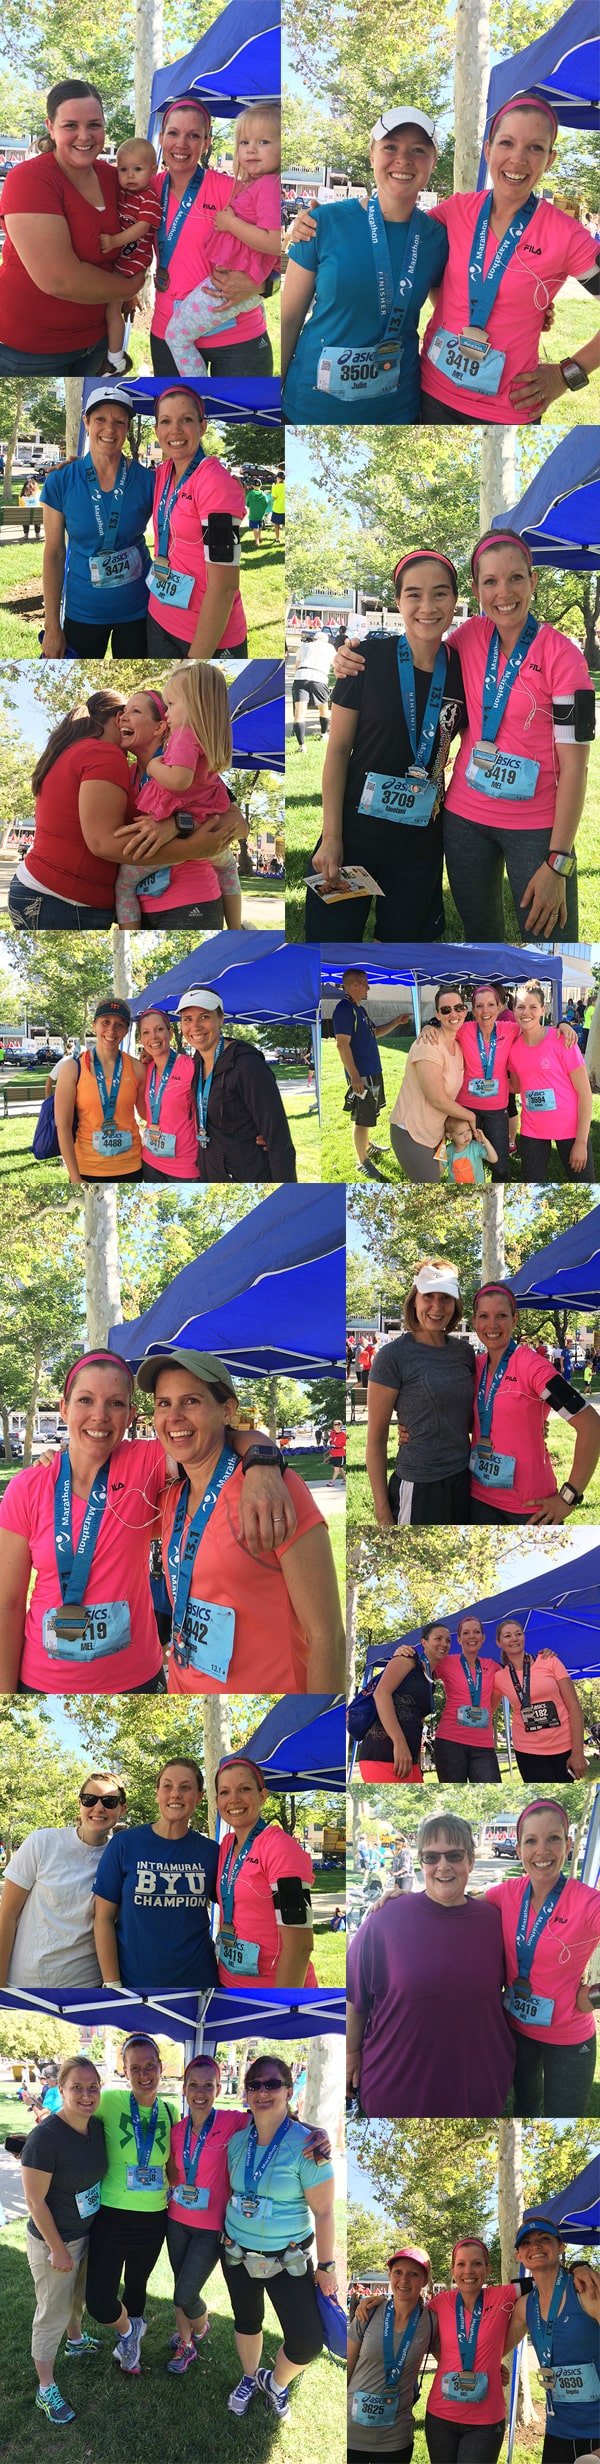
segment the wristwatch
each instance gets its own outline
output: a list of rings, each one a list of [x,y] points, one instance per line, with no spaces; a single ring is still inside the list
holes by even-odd
[[[570,1507],[583,1504],[584,1492],[580,1492],[567,1480],[561,1487],[559,1493],[564,1502]]]
[[[568,357],[559,363],[560,370],[568,390],[575,392],[589,385],[589,376],[576,359]]]
[[[316,2261],[316,2272],[323,2273],[327,2273],[336,2274],[336,2263],[334,2259],[327,2262]]]
[[[283,1477],[287,1468],[286,1459],[283,1453],[275,1444],[265,1441],[252,1444],[241,1458],[243,1475],[251,1468],[261,1466],[278,1469]]]
[[[576,856],[574,851],[551,850],[547,854],[546,862],[553,871],[563,877],[570,877],[575,869],[576,861]]]
[[[186,811],[177,811],[174,817],[176,835],[181,838],[189,838],[195,831],[196,823],[192,814]]]

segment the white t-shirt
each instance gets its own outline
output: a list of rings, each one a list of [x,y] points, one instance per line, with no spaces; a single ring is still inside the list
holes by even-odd
[[[313,638],[302,644],[301,656],[294,674],[293,683],[304,681],[327,684],[335,650],[328,634],[319,631]]]
[[[101,1975],[93,1938],[94,1877],[98,1866],[98,1844],[85,1846],[74,1829],[37,1827],[11,1856],[4,1878],[30,1893],[20,1916],[7,1979],[8,1987],[100,1985]]]

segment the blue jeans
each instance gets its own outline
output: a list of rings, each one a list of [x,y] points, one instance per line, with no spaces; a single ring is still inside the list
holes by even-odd
[[[101,341],[86,351],[77,353],[74,347],[71,351],[48,356],[37,351],[26,353],[15,351],[0,343],[0,376],[20,375],[83,375],[98,372],[102,367],[106,354],[106,335]]]
[[[77,930],[92,931],[109,930],[115,920],[113,908],[109,911],[85,905],[74,904],[50,893],[36,890],[14,876],[10,886],[8,896],[8,911],[15,927],[31,931],[46,930]]]

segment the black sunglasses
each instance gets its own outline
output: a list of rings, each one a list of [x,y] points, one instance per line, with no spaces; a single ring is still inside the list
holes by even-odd
[[[102,1805],[108,1810],[116,1810],[122,1800],[119,1792],[104,1794],[100,1792],[96,1793],[81,1791],[80,1802],[82,1806],[92,1809],[98,1805]]]
[[[278,2074],[263,2075],[259,2080],[246,2081],[247,2091],[252,2094],[264,2089],[283,2089],[286,2084]]]

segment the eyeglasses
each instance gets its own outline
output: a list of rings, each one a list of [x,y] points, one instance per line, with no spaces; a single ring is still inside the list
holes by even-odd
[[[445,1016],[464,1011],[465,1005],[463,1001],[450,1002],[443,1007],[440,1003],[438,1015]]]
[[[98,1805],[101,1805],[108,1810],[113,1811],[117,1809],[121,1801],[121,1797],[119,1792],[103,1794],[97,1793],[82,1792],[80,1796],[80,1804],[86,1808],[92,1809]]]
[[[262,2076],[259,2080],[247,2081],[247,2087],[248,2093],[253,2094],[257,2093],[264,2089],[280,2090],[286,2085],[279,2075],[271,2074]]]
[[[461,1848],[443,1848],[437,1849],[423,1850],[421,1862],[424,1866],[435,1867],[445,1860],[453,1865],[458,1865],[466,1859],[466,1850]]]

